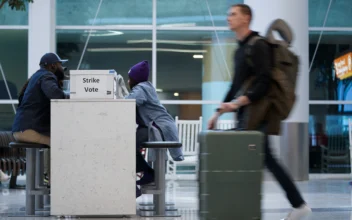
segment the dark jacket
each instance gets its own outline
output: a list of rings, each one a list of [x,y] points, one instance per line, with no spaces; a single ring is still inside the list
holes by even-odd
[[[265,42],[260,40],[256,42],[252,49],[252,55],[251,59],[253,63],[253,67],[250,66],[247,61],[246,50],[248,41],[254,36],[258,36],[258,32],[253,32],[243,40],[238,42],[239,46],[235,53],[234,60],[234,73],[235,73],[231,87],[226,96],[223,102],[229,102],[235,98],[235,96],[242,87],[243,83],[250,78],[255,76],[255,80],[251,86],[247,90],[245,95],[253,102],[259,100],[265,96],[268,90],[271,79],[271,72],[272,60],[270,59],[271,55],[271,51],[269,45]]]
[[[18,132],[30,129],[34,130],[45,135],[50,136],[50,99],[64,99],[65,97],[64,93],[60,87],[57,78],[53,73],[41,68],[32,76],[25,91],[21,102],[18,107],[12,128],[12,132]]]
[[[244,95],[250,99],[251,103],[250,105],[240,108],[237,115],[238,127],[248,130],[257,130],[266,125],[266,133],[271,134],[278,134],[280,129],[280,119],[276,118],[275,111],[270,101],[269,94],[274,93],[271,83],[271,71],[273,63],[271,49],[267,42],[259,40],[254,44],[251,50],[251,61],[253,66],[249,65],[246,51],[248,42],[253,36],[258,36],[258,32],[253,32],[243,40],[239,42],[239,47],[236,52],[234,60],[235,74],[231,87],[224,101],[225,102],[229,102],[239,96]]]
[[[257,100],[248,105],[241,108],[242,113],[241,116],[241,123],[240,127],[249,130],[259,130],[263,131],[262,128],[265,127],[265,133],[271,135],[279,135],[280,133],[281,119],[277,111],[272,102],[273,99],[270,97],[275,97],[277,93],[282,92],[278,88],[274,86],[270,86],[268,91],[266,95],[259,100]],[[256,77],[252,77],[244,82],[242,89],[238,92],[238,96],[245,94],[253,83]]]

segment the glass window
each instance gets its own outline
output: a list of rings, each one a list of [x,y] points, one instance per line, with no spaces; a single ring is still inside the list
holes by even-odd
[[[339,0],[334,2],[333,0],[330,8],[325,26],[330,27],[348,27],[352,26],[352,19],[351,0]],[[330,0],[309,0],[309,27],[319,27],[323,26],[325,17],[329,6]]]
[[[13,99],[17,99],[18,94],[26,81],[28,76],[28,30],[0,30],[0,63],[3,71],[3,74],[0,68],[0,100],[6,100],[10,99],[6,84],[7,83],[10,93]],[[4,75],[6,79],[6,83],[3,76]]]
[[[350,173],[350,156],[348,128],[348,122],[350,118],[352,121],[352,105],[310,105],[309,132],[310,173]]]
[[[12,130],[12,126],[15,115],[13,108],[11,104],[0,104],[0,131],[10,131]],[[17,108],[17,105],[15,105],[15,108]]]
[[[161,26],[176,27],[184,26],[188,27],[197,26],[227,26],[226,16],[228,8],[233,4],[243,3],[243,0],[216,0],[218,1],[208,0],[201,1],[195,0],[179,0],[175,1],[171,0],[157,0],[157,25]]]
[[[157,88],[165,92],[173,94],[179,99],[184,100],[222,100],[230,85],[231,79],[233,75],[233,54],[236,48],[235,39],[233,33],[229,31],[217,32],[218,39],[213,31],[157,31]]]
[[[5,4],[1,10],[0,11],[0,25],[28,25],[28,3],[26,3],[26,11],[20,11],[22,10],[17,11],[14,9],[13,11],[9,6],[8,8],[8,3],[5,3]]]
[[[103,0],[94,25],[152,25],[152,0],[113,0]],[[56,8],[57,12],[57,25],[92,25],[100,3],[100,0],[57,0]]]
[[[310,95],[309,93],[310,100],[352,100],[352,92],[351,87],[352,77],[352,58],[349,58],[348,54],[352,51],[352,32],[323,32],[319,45],[318,42],[320,32],[310,32],[309,37],[309,59],[310,63],[313,63],[310,73]],[[339,63],[340,68],[336,69],[333,61],[338,58],[343,59]]]
[[[178,117],[179,120],[200,120],[202,126],[202,130],[206,130],[208,121],[214,113],[216,111],[214,111],[218,105],[204,104],[168,104],[164,104],[165,107],[171,116],[174,118]],[[221,129],[229,129],[234,127],[235,115],[234,113],[226,113],[221,116],[218,121],[218,128]]]
[[[68,69],[76,70],[78,66],[82,54],[84,54],[80,67],[80,69],[114,69],[123,76],[126,82],[128,78],[128,72],[131,66],[143,60],[148,60],[152,68],[152,47],[150,43],[130,43],[138,40],[147,39],[151,39],[152,35],[151,31],[121,31],[121,32],[105,30],[94,31],[91,36],[85,52],[83,51],[88,35],[89,30],[57,30],[57,53],[62,58],[69,59],[67,65]],[[151,71],[150,73],[150,81],[151,79]]]
[[[164,104],[169,113],[173,118],[178,117],[179,120],[199,120],[202,115],[202,105],[180,105],[168,104]]]

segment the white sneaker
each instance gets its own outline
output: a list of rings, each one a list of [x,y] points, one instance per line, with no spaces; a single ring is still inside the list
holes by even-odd
[[[0,182],[5,182],[9,180],[9,176],[8,175],[4,173],[0,170]]]
[[[302,220],[309,216],[312,212],[311,208],[310,208],[305,204],[300,207],[295,209],[289,213],[287,217],[281,220]]]

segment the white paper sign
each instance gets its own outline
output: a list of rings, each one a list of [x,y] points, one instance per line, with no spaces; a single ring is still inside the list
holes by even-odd
[[[75,97],[84,98],[113,98],[114,81],[114,77],[113,76],[105,75],[76,75],[75,78],[75,88],[74,95]]]
[[[76,93],[83,98],[87,97],[88,98],[97,98],[107,96],[109,92],[108,90],[109,86],[107,84],[107,76],[105,75],[100,75],[102,76],[96,75],[78,75],[76,78]],[[113,81],[109,83],[112,85]],[[111,95],[112,91],[110,91]],[[110,88],[112,87],[111,85]]]
[[[112,70],[76,70],[71,72],[70,81],[70,98],[77,99],[75,98],[92,99],[115,99],[115,87],[116,81],[115,83],[116,72]]]

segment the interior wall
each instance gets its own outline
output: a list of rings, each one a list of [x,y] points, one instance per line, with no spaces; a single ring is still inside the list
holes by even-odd
[[[180,116],[179,114],[180,119],[185,120],[197,120],[202,114],[202,105],[180,105]],[[184,93],[180,94],[182,100],[202,100],[201,93],[197,92],[186,92],[188,93]]]

